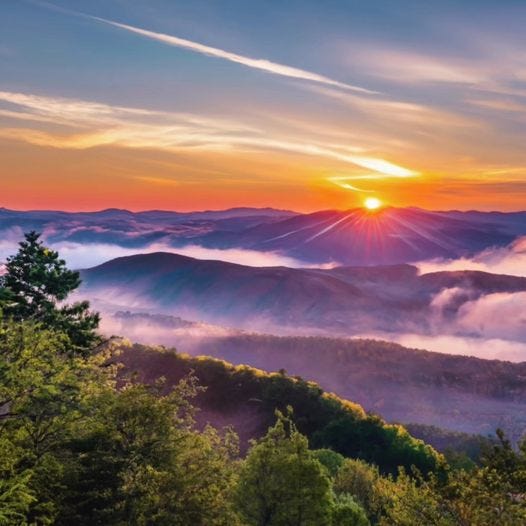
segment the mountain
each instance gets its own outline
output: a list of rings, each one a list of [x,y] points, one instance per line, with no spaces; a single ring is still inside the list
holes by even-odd
[[[237,364],[243,363],[270,371],[286,370],[290,374],[312,379],[320,384],[323,388],[360,404],[367,410],[379,414],[391,422],[415,423],[439,426],[446,429],[484,435],[493,434],[496,428],[503,428],[512,439],[517,440],[526,432],[526,362],[514,363],[438,353],[406,348],[394,343],[371,340],[338,338],[277,336],[257,334],[239,334],[206,338],[176,338],[172,341],[181,351],[199,355],[210,355]]]
[[[137,345],[123,347],[117,359],[124,365],[120,375],[129,375],[136,381],[152,384],[162,377],[167,391],[181,379],[190,374],[194,375],[205,390],[197,396],[196,403],[199,408],[196,418],[202,426],[210,422],[217,427],[232,426],[238,433],[244,450],[249,439],[260,437],[274,421],[276,408],[285,411],[289,405],[294,410],[293,417],[300,431],[309,437],[311,446],[318,448],[329,447],[346,456],[363,459],[378,466],[382,472],[395,473],[400,465],[408,469],[413,465],[423,472],[439,470],[444,460],[429,446],[411,436],[402,426],[388,424],[376,416],[366,414],[360,406],[326,392],[314,383],[280,373],[271,374],[246,366],[235,367],[231,364],[208,357],[190,357],[168,350]]]
[[[516,363],[410,349],[394,343],[379,340],[305,336],[280,336],[244,332],[189,322],[170,316],[120,312],[112,325],[106,319],[104,327],[111,327],[113,332],[142,343],[162,344],[192,356],[207,355],[238,365],[245,364],[269,371],[285,371],[291,375],[314,380],[324,389],[360,404],[367,410],[378,414],[390,422],[400,422],[420,430],[418,435],[435,444],[420,426],[424,424],[437,426],[451,431],[490,435],[498,428],[502,428],[515,441],[526,432],[526,362]]]
[[[434,212],[415,208],[387,207],[373,212],[359,208],[345,211],[329,210],[306,214],[267,208],[236,208],[228,210],[181,213],[166,211],[131,212],[126,210],[110,209],[97,212],[72,213],[49,211],[30,211],[24,212],[0,209],[0,231],[5,237],[13,228],[41,231],[48,242],[102,243],[135,248],[139,251],[155,242],[174,247],[181,247],[190,244],[219,249],[239,248],[280,254],[309,264],[334,263],[348,265],[386,265],[416,262],[436,258],[451,258],[468,257],[486,249],[507,246],[518,237],[526,234],[526,212],[506,213],[493,212],[459,211]]]
[[[473,271],[441,272],[419,275],[417,268],[409,265],[370,267],[343,267],[331,269],[293,269],[285,267],[256,268],[218,261],[199,260],[171,253],[153,253],[118,258],[82,272],[82,293],[92,299],[104,299],[120,309],[131,306],[154,312],[179,315],[192,319],[244,328],[259,329],[279,327],[283,328],[332,330],[344,334],[359,334],[365,331],[407,331],[428,332],[438,323],[442,323],[443,312],[450,318],[463,306],[487,294],[526,291],[526,278]],[[445,289],[453,291],[451,301],[442,300],[442,309],[438,314],[434,301]]]
[[[224,247],[239,246],[256,250],[276,251],[303,261],[318,263],[334,262],[350,265],[373,265],[406,263],[435,258],[455,258],[472,255],[487,248],[508,245],[518,236],[526,234],[526,213],[500,214],[473,212],[432,212],[414,208],[386,208],[372,212],[362,209],[343,211],[326,211],[294,216],[272,224],[263,224],[248,228],[238,235],[217,233],[205,234],[200,242],[205,245]]]
[[[56,211],[17,211],[0,208],[0,231],[5,235],[15,228],[24,231],[35,230],[43,233],[46,240],[51,243],[65,242],[115,244],[124,247],[141,248],[155,242],[162,242],[166,244],[187,244],[196,238],[215,231],[236,232],[260,224],[281,220],[293,216],[294,212],[269,208],[234,208],[229,210],[193,212],[152,211],[136,212],[119,209],[110,209],[94,212],[80,212],[76,213]]]

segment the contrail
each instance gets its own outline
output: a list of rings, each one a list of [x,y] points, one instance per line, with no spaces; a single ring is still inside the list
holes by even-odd
[[[175,36],[148,30],[94,16],[85,15],[92,19],[155,40],[162,42],[169,45],[186,49],[205,55],[222,59],[273,74],[291,78],[305,80],[338,87],[344,89],[369,94],[376,94],[379,92],[341,82],[319,74],[305,70],[273,62],[265,59],[258,59],[245,56]]]
[[[153,31],[129,25],[60,7],[46,1],[30,0],[33,4],[67,14],[87,18],[118,28],[173,46],[189,50],[204,55],[218,58],[276,75],[319,83],[365,94],[378,94],[379,92],[335,80],[313,72],[273,62],[268,60],[249,57],[168,34]]]

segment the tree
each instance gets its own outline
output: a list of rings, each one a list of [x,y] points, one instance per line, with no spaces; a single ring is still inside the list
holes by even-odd
[[[331,524],[332,498],[329,479],[323,467],[308,448],[307,439],[298,432],[290,417],[277,412],[277,422],[262,439],[253,443],[241,467],[236,495],[236,502],[244,523],[253,526],[321,526]]]
[[[377,465],[381,473],[396,475],[399,465],[409,470],[414,466],[424,474],[443,471],[445,466],[445,458],[421,440],[415,439],[400,425],[386,424],[376,415],[369,415],[365,418],[355,418],[349,415],[344,415],[330,421],[324,428],[313,435],[313,442],[318,447],[328,447],[340,453],[346,457],[362,459],[368,463]]]
[[[383,487],[382,482],[386,481],[380,475],[377,467],[370,465],[363,461],[352,459],[345,459],[336,476],[334,482],[334,491],[339,495],[351,495],[356,502],[366,511],[367,515],[372,522],[377,522],[386,503],[386,497],[382,492]]]
[[[36,500],[33,491],[29,488],[29,483],[32,473],[30,470],[21,470],[17,469],[17,465],[23,453],[20,449],[15,446],[10,440],[5,437],[0,437],[0,524],[5,525],[23,525],[27,524],[26,518],[32,503]]]
[[[66,268],[65,261],[59,258],[58,253],[44,246],[40,240],[40,234],[33,231],[26,234],[17,254],[8,258],[4,273],[0,282],[0,305],[5,315],[17,320],[30,320],[42,322],[47,326],[65,332],[70,340],[70,351],[86,353],[100,341],[96,333],[100,319],[97,313],[90,312],[88,302],[82,301],[71,304],[63,304],[69,294],[78,288],[81,282],[79,273]]]
[[[329,475],[333,477],[337,474],[345,460],[345,457],[338,453],[330,449],[319,449],[311,451],[314,456],[327,470]]]
[[[476,524],[482,526],[491,526],[497,524],[504,526],[510,526],[518,524],[526,524],[526,442],[522,441],[516,451],[501,430],[497,430],[498,441],[486,450],[482,458],[482,467],[469,473],[462,471],[453,473],[446,488],[447,496],[453,503],[461,520],[466,524]]]
[[[43,328],[41,324],[33,321],[15,322],[11,320],[2,320],[0,315],[0,451],[4,462],[0,461],[0,503],[0,513],[8,513],[1,507],[12,500],[18,502],[17,513],[25,514],[25,518],[6,524],[52,524],[56,514],[59,495],[62,490],[61,475],[63,468],[64,445],[86,412],[87,395],[92,395],[100,389],[113,389],[112,381],[107,380],[106,371],[110,372],[112,367],[98,367],[106,358],[104,354],[86,358],[68,352],[69,337],[61,332]],[[7,464],[3,451],[10,460]]]
[[[233,486],[234,466],[232,459],[237,452],[236,439],[228,432],[222,437],[210,427],[203,432],[193,430],[192,407],[188,400],[198,392],[194,378],[188,378],[181,381],[170,394],[163,396],[156,387],[130,385],[117,392],[109,392],[92,404],[94,416],[87,426],[85,422],[68,445],[71,452],[64,479],[64,496],[60,512],[56,520],[57,525],[78,525],[185,526],[189,524],[200,526],[236,526],[237,520],[231,506],[230,492]]]
[[[351,495],[345,494],[341,494],[336,497],[332,510],[332,526],[369,526],[370,523],[364,510],[355,500]]]
[[[387,479],[384,491],[388,493],[389,499],[379,523],[382,526],[457,526],[462,525],[450,501],[437,491],[437,480],[433,477],[426,481],[415,473],[413,477],[409,477],[402,468],[395,482]],[[467,523],[480,526],[479,522]]]

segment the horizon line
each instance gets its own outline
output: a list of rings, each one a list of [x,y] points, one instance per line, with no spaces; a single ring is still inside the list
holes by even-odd
[[[347,212],[366,208],[363,206],[356,206],[349,208],[322,208],[304,212],[300,212],[295,210],[282,208],[275,208],[271,206],[250,206],[240,205],[225,208],[211,209],[192,209],[187,211],[175,209],[132,209],[116,207],[110,207],[98,209],[80,210],[71,209],[39,208],[31,208],[25,209],[11,208],[4,206],[0,206],[0,211],[15,212],[21,213],[40,212],[72,214],[94,214],[112,211],[134,214],[149,213],[162,213],[183,214],[216,213],[233,211],[238,210],[253,210],[258,211],[271,210],[277,212],[289,213],[297,215],[307,215],[324,212]],[[493,214],[498,213],[503,214],[526,213],[526,208],[513,210],[502,210],[494,209],[488,210],[472,208],[466,209],[432,209],[414,205],[403,206],[386,205],[374,212],[380,214],[381,210],[396,209],[400,210],[407,209],[419,210],[427,212],[440,213],[451,213],[455,212],[464,213],[480,213]]]

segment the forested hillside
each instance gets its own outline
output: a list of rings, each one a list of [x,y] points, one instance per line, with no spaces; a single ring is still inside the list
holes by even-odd
[[[213,356],[235,364],[245,364],[269,371],[285,370],[290,374],[316,381],[323,389],[334,392],[343,398],[357,402],[367,410],[382,415],[387,421],[433,425],[459,432],[492,435],[497,427],[504,429],[515,443],[526,431],[526,364],[447,354],[407,348],[395,343],[370,339],[340,338],[313,336],[280,336],[243,332],[198,324],[167,316],[120,312],[110,320],[114,322],[113,330],[142,342],[156,342],[188,354]]]
[[[325,392],[315,383],[281,373],[270,374],[247,366],[234,366],[226,362],[207,357],[192,357],[178,354],[174,351],[136,345],[123,349],[117,359],[125,364],[125,371],[138,381],[151,384],[162,378],[166,380],[165,387],[167,391],[188,374],[193,374],[206,390],[196,396],[196,404],[204,411],[201,416],[197,412],[197,417],[203,424],[208,420],[215,424],[219,422],[231,424],[244,440],[263,435],[274,420],[276,408],[283,411],[289,406],[294,409],[293,419],[300,431],[309,437],[312,446],[318,448],[330,448],[348,457],[363,459],[378,466],[383,473],[395,473],[400,465],[408,469],[414,466],[424,473],[433,472],[437,473],[443,468],[443,459],[430,447],[411,437],[402,426],[387,424],[378,417],[366,414],[362,407]]]

